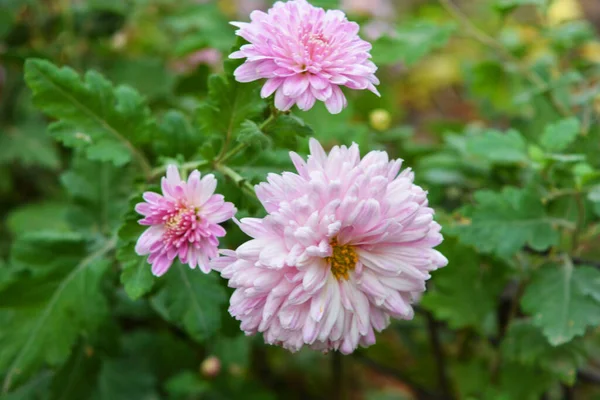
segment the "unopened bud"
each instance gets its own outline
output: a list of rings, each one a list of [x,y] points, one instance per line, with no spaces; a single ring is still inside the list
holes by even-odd
[[[382,109],[376,109],[371,112],[369,116],[369,120],[371,125],[375,130],[382,131],[388,130],[391,124],[392,120],[390,113],[386,110]]]
[[[221,367],[221,362],[216,356],[210,356],[204,360],[201,364],[200,368],[201,372],[205,377],[209,377],[211,378],[216,376],[220,373]]]

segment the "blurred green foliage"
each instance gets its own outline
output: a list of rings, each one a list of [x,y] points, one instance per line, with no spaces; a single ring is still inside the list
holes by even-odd
[[[205,275],[176,263],[163,280],[154,278],[146,261],[133,252],[141,230],[133,208],[143,190],[153,190],[168,161],[207,172],[216,156],[226,161],[227,168],[216,171],[220,192],[239,208],[238,217],[264,214],[255,200],[243,193],[269,173],[290,169],[289,150],[307,153],[307,137],[316,136],[326,147],[357,142],[363,151],[383,148],[415,170],[417,182],[428,190],[446,239],[440,249],[449,259],[448,267],[434,273],[413,321],[397,321],[377,337],[377,345],[344,358],[343,397],[355,399],[600,399],[600,40],[577,0],[391,1],[393,12],[380,14],[384,1],[315,1],[314,5],[344,10],[361,25],[361,35],[373,43],[372,55],[379,68],[381,99],[367,93],[347,92],[349,107],[340,115],[329,115],[320,103],[308,112],[279,113],[257,93],[261,83],[239,84],[231,76],[237,62],[224,60],[236,43],[231,20],[249,20],[245,7],[267,7],[271,2],[251,0],[175,1],[162,0],[98,1],[0,0],[0,247],[0,398],[5,399],[324,399],[333,397],[331,356],[306,350],[294,355],[242,334],[226,310],[230,289],[215,275]],[[224,247],[235,248],[245,237],[230,221]]]

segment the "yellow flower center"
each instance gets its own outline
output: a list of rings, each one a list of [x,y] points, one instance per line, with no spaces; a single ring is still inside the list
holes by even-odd
[[[326,257],[326,260],[330,265],[331,270],[334,276],[339,280],[343,279],[348,280],[349,278],[349,271],[354,270],[355,266],[358,261],[358,257],[353,247],[349,244],[343,245],[338,244],[337,238],[333,238],[330,243],[332,250],[332,254],[330,257]]]

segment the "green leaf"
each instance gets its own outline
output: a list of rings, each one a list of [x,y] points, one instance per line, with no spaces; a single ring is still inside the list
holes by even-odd
[[[225,64],[225,74],[210,76],[208,84],[208,100],[199,107],[196,116],[204,135],[223,137],[227,140],[236,139],[241,131],[243,122],[247,120],[255,120],[262,114],[266,107],[265,101],[261,99],[259,94],[260,82],[240,83],[233,78],[233,71],[241,62],[229,60]]]
[[[61,175],[61,182],[66,191],[70,196],[73,203],[69,212],[69,220],[76,227],[106,234],[112,234],[119,224],[121,217],[127,206],[127,200],[131,193],[131,187],[133,183],[133,175],[130,168],[118,168],[108,162],[101,163],[87,160],[81,157],[76,157],[70,170]]]
[[[117,254],[117,258],[121,265],[122,271],[120,276],[120,280],[124,287],[127,294],[134,301],[150,291],[154,285],[155,279],[151,271],[151,266],[147,261],[147,257],[138,255],[135,251],[135,245],[138,239],[147,227],[140,225],[137,221],[142,217],[135,212],[134,208],[136,204],[143,201],[141,194],[133,198],[129,203],[129,213],[126,215],[125,220],[118,233],[119,240]]]
[[[101,161],[110,161],[119,166],[126,164],[134,155],[141,163],[145,163],[142,152],[136,147],[150,142],[155,135],[155,123],[143,98],[134,90],[126,86],[113,87],[110,82],[94,71],[86,72],[83,82],[76,72],[67,67],[60,68],[47,61],[39,59],[28,59],[25,64],[25,79],[33,94],[33,102],[41,110],[48,115],[61,120],[59,125],[54,124],[50,132],[67,146],[84,149],[88,158]]]
[[[594,211],[596,215],[600,216],[600,185],[597,185],[592,188],[588,194],[588,198],[593,204]]]
[[[457,232],[462,243],[473,245],[480,251],[487,253],[494,253],[502,257],[510,257],[527,245],[538,251],[542,251],[558,243],[560,236],[558,231],[553,228],[554,220],[547,215],[537,192],[532,188],[519,189],[507,186],[501,193],[485,190],[477,191],[474,196],[476,205],[463,208],[463,213],[470,221],[457,226]]]
[[[559,121],[546,127],[544,132],[540,139],[540,143],[547,151],[564,151],[569,145],[575,141],[580,130],[580,124],[578,119],[574,117],[570,117]]]
[[[576,336],[584,335],[586,327],[600,325],[600,300],[597,294],[600,290],[600,271],[596,270],[591,267],[579,267],[575,268],[570,260],[566,259],[560,266],[547,266],[541,269],[528,287],[522,299],[521,303],[523,310],[532,315],[534,325],[539,327],[552,345],[557,346],[569,342]]]
[[[251,343],[250,338],[242,334],[234,337],[226,337],[220,336],[216,341],[214,347],[212,347],[212,354],[218,358],[222,364],[223,368],[227,368],[231,366],[235,366],[239,368],[246,368],[249,366],[250,358]]]
[[[551,29],[547,29],[544,33],[550,40],[552,45],[563,51],[569,50],[581,45],[588,41],[595,40],[596,35],[593,27],[588,21],[582,20],[575,20],[571,21],[567,21],[557,26],[553,26]]]
[[[511,324],[501,346],[502,355],[504,360],[516,362],[529,367],[538,367],[552,374],[562,381],[568,384],[574,384],[577,370],[586,362],[586,353],[584,348],[580,342],[572,341],[572,342],[553,347],[544,336],[538,327],[534,326],[530,321],[518,320]]]
[[[513,110],[512,97],[512,93],[515,88],[516,82],[514,75],[510,74],[501,63],[493,61],[483,61],[470,68],[465,76],[469,81],[469,88],[477,98],[488,102],[497,109],[501,111]]]
[[[26,204],[11,211],[7,218],[6,223],[8,229],[11,234],[15,236],[30,232],[48,231],[63,232],[69,231],[69,227],[67,223],[66,217],[69,206],[62,202],[45,201],[45,202]]]
[[[471,154],[498,164],[505,164],[526,163],[528,160],[527,146],[525,140],[519,132],[513,129],[508,130],[504,133],[493,129],[485,130],[481,135],[470,137],[467,143],[467,149]]]
[[[209,382],[202,380],[198,374],[190,371],[184,371],[169,379],[166,383],[166,391],[175,399],[184,399],[191,398],[191,396],[197,397],[210,391],[211,387]]]
[[[297,137],[306,137],[315,135],[313,129],[300,118],[292,114],[278,114],[274,121],[266,124],[264,128],[265,133],[269,135],[273,140],[276,146],[291,149],[295,149],[297,146]]]
[[[37,166],[54,170],[59,168],[60,164],[60,159],[55,144],[45,134],[45,127],[38,123],[27,123],[7,129],[0,133],[0,164],[8,164],[17,162],[26,167]]]
[[[151,300],[153,307],[167,320],[184,328],[196,341],[202,341],[218,332],[221,322],[221,307],[227,300],[226,292],[215,275],[211,274],[207,275],[196,269],[192,269],[176,261],[164,277],[164,286]]]
[[[164,114],[159,124],[159,128],[161,133],[156,139],[153,144],[158,154],[162,156],[167,156],[174,157],[182,154],[185,158],[189,158],[196,154],[203,143],[203,137],[200,133],[181,112],[174,110],[170,110]]]
[[[538,369],[521,365],[516,363],[509,363],[507,362],[502,364],[499,374],[500,381],[498,389],[494,388],[486,392],[486,399],[501,400],[510,400],[514,399],[525,400],[539,400],[542,395],[551,387],[554,381],[550,375]]]
[[[383,36],[375,41],[371,52],[373,57],[373,62],[379,65],[387,65],[396,63],[402,61],[408,65],[413,65],[434,50],[445,46],[448,40],[455,29],[454,25],[434,23],[429,21],[421,20],[399,26],[391,35]]]
[[[34,377],[14,391],[2,396],[2,400],[47,400],[48,398],[47,394],[51,380],[51,374],[49,371],[45,371]]]
[[[105,361],[102,365],[98,381],[98,400],[120,400],[143,399],[155,399],[159,398],[156,388],[156,379],[151,373],[150,367],[142,363],[140,359],[113,359]]]
[[[548,0],[495,0],[494,7],[500,11],[510,11],[515,8],[520,6],[529,5],[534,5],[540,7],[544,7],[548,4]]]
[[[39,275],[43,274],[42,280],[35,276],[21,278],[2,290],[0,297],[4,303],[8,302],[7,293],[19,294],[13,286],[21,286],[31,293],[39,290],[45,297],[38,302],[21,306],[12,306],[4,307],[0,315],[3,328],[0,332],[0,370],[6,371],[2,390],[7,391],[18,381],[24,380],[35,370],[45,364],[58,365],[66,360],[78,337],[95,331],[108,313],[106,300],[100,289],[100,282],[110,263],[104,257],[114,248],[114,242],[108,241],[88,256],[79,258],[86,245],[85,241],[69,238],[63,243],[57,238],[50,240],[43,235],[21,237],[21,250],[13,255],[13,262],[20,263],[22,268],[28,267]],[[22,251],[28,247],[40,249],[39,253],[32,255]],[[44,256],[54,249],[49,257]]]
[[[50,390],[50,400],[66,400],[87,399],[91,397],[95,385],[90,384],[90,380],[95,379],[100,369],[100,359],[94,353],[91,347],[83,341],[75,347],[69,359],[64,364],[61,369],[57,371],[53,378]]]
[[[256,147],[260,150],[268,149],[272,145],[272,141],[270,137],[264,134],[260,128],[254,121],[246,120],[241,124],[241,128],[237,137],[238,142],[247,144]]]
[[[460,274],[450,267],[435,272],[432,282],[434,286],[427,291],[421,300],[421,304],[439,319],[447,322],[452,329],[471,327],[484,334],[491,334],[496,331],[496,310],[498,306],[498,299],[506,283],[505,273],[501,266],[485,263],[475,252],[468,248],[457,244],[447,239],[439,250],[448,258],[450,266],[455,265],[460,265]]]

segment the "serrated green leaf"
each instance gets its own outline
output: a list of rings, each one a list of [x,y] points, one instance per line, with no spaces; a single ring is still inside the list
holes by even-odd
[[[586,357],[585,350],[580,342],[573,341],[559,346],[553,347],[544,336],[538,327],[534,326],[530,321],[520,320],[511,324],[501,345],[501,349],[504,360],[515,362],[531,367],[538,367],[552,374],[562,381],[568,384],[573,384],[575,380],[577,369],[585,363]]]
[[[238,142],[258,147],[258,148],[263,150],[268,148],[271,146],[272,142],[271,138],[265,135],[260,128],[255,122],[248,120],[241,123],[241,128],[237,137]]]
[[[86,73],[83,82],[75,71],[67,67],[60,68],[47,61],[39,59],[28,59],[25,64],[25,79],[32,91],[34,104],[45,113],[62,121],[61,125],[54,125],[52,130],[54,135],[66,145],[83,149],[89,159],[103,161],[110,161],[119,167],[135,156],[144,164],[143,156],[137,147],[150,142],[155,135],[155,125],[144,99],[131,88],[123,86],[115,87],[98,73],[93,71]],[[77,139],[82,136],[85,140]]]
[[[502,164],[526,163],[528,160],[527,145],[523,137],[518,131],[511,129],[505,132],[490,129],[485,131],[481,135],[470,137],[467,142],[467,149],[470,153],[493,163]]]
[[[46,298],[38,303],[20,307],[7,307],[1,312],[5,319],[0,330],[0,370],[6,371],[2,390],[7,391],[17,382],[26,379],[31,373],[44,364],[59,365],[67,359],[78,336],[95,331],[108,313],[106,300],[100,289],[100,282],[110,263],[105,258],[108,252],[114,248],[114,242],[110,241],[92,253],[75,261],[76,257],[67,257],[67,254],[81,254],[86,245],[84,241],[75,242],[71,239],[62,244],[56,239],[53,254],[67,264],[43,271],[45,280],[54,282],[53,288],[49,290],[42,288],[41,292],[46,294]],[[18,254],[13,256],[24,268],[31,264],[31,269],[40,270],[39,264],[44,261],[57,263],[52,257],[38,260],[33,255],[27,255],[22,251]],[[30,292],[34,292],[44,282],[34,276],[20,278],[12,284],[26,286]],[[21,238],[20,242],[28,242],[26,247],[47,247],[47,251],[51,251],[51,246],[44,243],[44,237],[35,236]],[[0,292],[0,299],[6,302],[6,293],[11,291],[11,284]],[[44,257],[41,252],[37,257]]]
[[[557,346],[568,342],[577,336],[583,335],[587,327],[600,325],[600,300],[590,295],[600,289],[600,271],[587,267],[574,267],[570,260],[566,260],[559,266],[547,266],[541,269],[527,288],[521,302],[523,309],[533,317],[533,324],[539,327],[552,345]]]
[[[498,193],[487,190],[479,190],[474,196],[476,204],[472,207],[463,208],[463,213],[471,220],[457,227],[457,232],[462,243],[473,245],[479,250],[486,253],[494,253],[502,257],[510,257],[527,245],[538,251],[542,251],[558,243],[560,236],[558,231],[554,229],[553,219],[548,216],[537,192],[532,188],[520,189],[509,187]]]
[[[106,234],[112,234],[119,224],[121,217],[127,206],[127,200],[131,193],[131,187],[133,183],[133,174],[130,168],[118,168],[107,162],[101,163],[87,160],[77,156],[73,162],[72,168],[61,175],[61,184],[70,196],[73,203],[69,212],[69,221],[76,227]]]
[[[580,124],[578,119],[574,117],[570,117],[559,121],[546,127],[546,128],[540,139],[540,143],[547,151],[564,151],[569,145],[575,141],[580,129]]]
[[[260,82],[242,83],[236,81],[233,76],[233,71],[241,62],[230,60],[225,63],[225,73],[221,75],[213,75],[209,77],[208,88],[208,100],[198,108],[196,117],[204,134],[224,137],[226,141],[237,138],[242,127],[242,123],[247,120],[254,120],[262,114],[266,107],[265,101],[261,99],[259,92]]]
[[[291,149],[297,148],[297,141],[298,137],[314,136],[314,130],[300,118],[292,114],[280,114],[271,122],[266,124],[264,128],[265,133],[271,137],[276,146]]]
[[[60,165],[60,161],[58,153],[54,143],[45,135],[45,127],[38,123],[27,123],[0,131],[0,164],[8,164],[17,162],[26,167],[35,166],[51,169],[57,169]]]
[[[147,227],[139,224],[140,215],[136,213],[134,209],[135,205],[143,200],[141,195],[133,198],[129,203],[129,212],[126,216],[123,224],[119,230],[118,236],[119,240],[117,252],[117,260],[120,262],[122,270],[120,277],[120,281],[124,286],[126,293],[131,299],[136,300],[151,290],[155,282],[155,278],[152,274],[150,265],[147,261],[147,257],[138,255],[135,251],[135,245],[138,239]]]
[[[202,341],[213,335],[219,330],[221,322],[221,307],[227,300],[226,292],[214,275],[202,273],[199,269],[192,269],[176,261],[164,277],[164,287],[150,300],[153,307],[167,320],[184,328],[196,341]]]
[[[434,50],[445,46],[448,40],[455,29],[454,25],[434,23],[423,20],[401,25],[390,35],[383,36],[375,41],[371,52],[373,57],[373,62],[379,65],[385,65],[392,64],[402,61],[408,65],[413,65]]]
[[[465,327],[472,327],[484,334],[491,334],[496,331],[496,309],[498,305],[498,298],[506,283],[505,273],[500,265],[486,265],[475,252],[468,248],[457,244],[447,239],[439,250],[448,258],[450,267],[436,272],[432,281],[434,287],[429,289],[422,298],[421,304],[435,315],[439,319],[447,322],[452,329],[459,329]],[[460,266],[460,273],[453,269],[451,265]]]
[[[153,144],[158,154],[162,156],[167,156],[174,157],[178,155],[182,155],[186,158],[192,157],[198,150],[203,143],[203,136],[180,111],[170,110],[164,114],[159,124],[160,135],[157,136]]]

